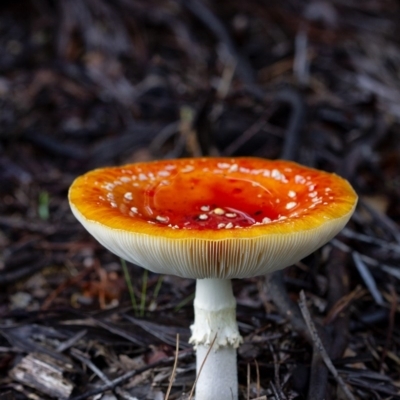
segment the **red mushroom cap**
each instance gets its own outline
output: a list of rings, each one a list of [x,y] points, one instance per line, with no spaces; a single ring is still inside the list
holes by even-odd
[[[311,253],[328,241],[340,231],[350,218],[356,206],[357,196],[348,182],[336,175],[308,168],[292,162],[276,161],[254,158],[195,158],[149,162],[94,170],[76,179],[70,188],[69,198],[72,211],[77,218],[96,239],[117,255],[152,271],[194,278],[237,278],[255,276],[288,266]]]

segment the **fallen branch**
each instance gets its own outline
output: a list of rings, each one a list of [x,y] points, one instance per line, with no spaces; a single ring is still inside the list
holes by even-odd
[[[107,384],[100,386],[81,395],[73,397],[69,400],[83,400],[96,395],[115,388],[119,385],[125,382],[133,377],[151,369],[161,366],[169,365],[176,362],[176,356],[161,359],[156,362],[149,364],[143,367],[136,370],[130,371],[119,377],[111,381]],[[192,350],[184,350],[178,357],[179,360],[183,360],[192,356]]]
[[[318,335],[317,330],[313,322],[310,314],[306,304],[306,298],[303,290],[300,294],[299,306],[313,341],[314,347],[314,351],[318,351],[325,364],[331,373],[342,390],[345,396],[349,400],[355,400],[355,398],[348,388],[346,384],[343,380],[338,373],[324,347],[321,340]]]

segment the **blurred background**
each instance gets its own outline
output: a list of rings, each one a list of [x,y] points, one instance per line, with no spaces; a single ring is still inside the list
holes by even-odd
[[[400,373],[398,314],[398,290],[400,249],[400,3],[395,0],[267,0],[158,0],[1,0],[0,9],[0,289],[0,399],[61,397],[65,394],[21,380],[16,372],[38,358],[32,354],[47,354],[63,363],[60,377],[76,397],[104,384],[100,369],[111,379],[135,368],[143,368],[174,353],[177,332],[181,333],[181,351],[191,351],[187,344],[194,285],[193,281],[144,273],[141,269],[128,264],[133,282],[127,281],[122,263],[96,243],[73,218],[67,202],[67,190],[75,177],[95,167],[166,158],[207,155],[242,156],[292,159],[309,166],[335,172],[349,179],[360,195],[360,206],[351,224],[336,242],[284,273],[287,306],[292,308],[300,290],[305,288],[313,313],[333,343],[331,355],[358,399],[399,398]],[[247,341],[238,357],[243,398],[294,399],[342,399],[320,360],[316,360],[301,328],[275,305],[278,296],[263,277],[235,283],[240,327]],[[100,390],[99,398],[163,399],[171,372],[171,364],[148,368],[151,373],[135,381],[126,378],[123,392]],[[188,353],[169,399],[183,398],[195,380],[194,361]]]

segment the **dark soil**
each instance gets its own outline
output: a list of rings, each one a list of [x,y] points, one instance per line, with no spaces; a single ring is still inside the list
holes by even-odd
[[[234,282],[239,326],[245,341],[238,358],[241,399],[350,399],[343,391],[346,386],[355,399],[400,399],[400,327],[399,323],[400,235],[400,2],[393,0],[268,1],[142,0],[2,0],[0,12],[0,399],[164,399],[175,363],[177,370],[168,399],[188,399],[196,376],[193,351],[189,344],[194,282],[170,276],[158,276],[133,265],[128,265],[137,306],[133,308],[121,261],[98,244],[71,215],[66,194],[74,178],[93,168],[145,160],[200,155],[247,155],[295,160],[305,165],[337,173],[350,181],[361,198],[351,221],[339,236],[314,254],[279,274]],[[328,355],[321,356],[298,308],[301,290]],[[330,359],[340,378],[339,382],[325,366]],[[178,333],[179,355],[175,360]]]

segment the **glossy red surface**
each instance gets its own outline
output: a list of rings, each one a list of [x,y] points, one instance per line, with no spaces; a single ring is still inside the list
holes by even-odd
[[[349,184],[338,176],[284,161],[273,161],[254,158],[198,158],[135,164],[119,167],[95,170],[77,179],[70,191],[70,199],[88,219],[95,219],[112,226],[114,220],[118,227],[131,230],[129,222],[139,221],[175,229],[184,229],[200,231],[255,227],[261,225],[273,225],[290,219],[294,221],[301,218],[326,215],[338,213],[338,208],[345,204],[344,211],[353,207],[356,197]]]

